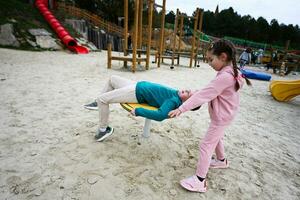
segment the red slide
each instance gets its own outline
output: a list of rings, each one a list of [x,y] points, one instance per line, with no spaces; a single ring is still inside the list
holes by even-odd
[[[44,17],[47,22],[49,23],[52,28],[56,33],[63,43],[64,44],[68,47],[67,48],[79,54],[87,54],[89,51],[86,47],[80,46],[77,44],[76,40],[69,35],[69,34],[63,27],[59,22],[48,9],[48,0],[36,0],[35,3],[36,6]]]

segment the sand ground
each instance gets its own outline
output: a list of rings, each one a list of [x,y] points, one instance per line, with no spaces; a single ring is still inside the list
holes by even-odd
[[[153,63],[148,72],[140,68],[135,74],[123,69],[120,62],[114,61],[112,70],[106,68],[106,51],[80,55],[76,55],[66,52],[34,52],[0,49],[0,119],[0,199],[18,200],[23,199],[61,199],[104,200],[127,199],[133,200],[202,199],[220,200],[257,199],[279,199],[298,200],[300,196],[300,97],[285,104],[273,100],[268,90],[269,82],[253,80],[253,87],[245,86],[241,92],[241,102],[240,111],[235,120],[226,131],[225,138],[226,155],[230,163],[230,168],[223,170],[210,170],[207,177],[209,189],[205,194],[191,193],[182,189],[178,181],[194,173],[198,155],[198,142],[203,138],[209,123],[209,118],[206,104],[198,112],[189,112],[175,119],[151,123],[151,137],[147,139],[141,137],[144,119],[131,116],[117,104],[111,107],[110,123],[115,129],[115,133],[102,143],[95,142],[93,138],[98,126],[98,112],[85,110],[82,105],[93,101],[110,75],[115,74],[135,80],[148,80],[179,88],[201,89],[215,76],[215,72],[205,63],[200,63],[200,68],[186,68],[189,61],[185,58],[181,60],[183,66],[170,70],[168,65],[163,65],[158,69]],[[290,75],[284,78],[273,74],[273,79],[300,79],[300,75]]]

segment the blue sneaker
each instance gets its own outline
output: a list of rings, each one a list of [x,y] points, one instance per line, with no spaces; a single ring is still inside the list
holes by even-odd
[[[84,108],[91,110],[98,110],[98,106],[96,101],[94,102],[93,102],[89,104],[84,105]]]
[[[98,132],[95,136],[96,141],[100,142],[104,140],[106,138],[113,134],[114,130],[114,128],[108,126],[104,132],[101,132],[98,128]]]

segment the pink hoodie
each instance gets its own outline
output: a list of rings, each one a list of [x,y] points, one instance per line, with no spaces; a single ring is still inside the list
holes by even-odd
[[[235,90],[235,86],[236,80],[233,75],[234,75],[232,66],[226,66],[221,69],[217,74],[214,80],[211,81],[206,87],[201,90],[197,91],[187,100],[178,108],[182,113],[188,111],[201,105],[208,102],[208,106],[211,122],[217,125],[228,125],[234,118],[237,112],[239,105],[239,93]],[[241,88],[243,84],[242,78],[239,74],[238,80]]]

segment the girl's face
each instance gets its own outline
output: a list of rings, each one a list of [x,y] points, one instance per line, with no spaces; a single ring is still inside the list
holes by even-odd
[[[206,55],[208,60],[208,63],[214,70],[219,71],[225,66],[227,65],[227,55],[224,53],[223,53],[219,56],[213,55],[211,51],[207,51]]]
[[[180,97],[183,102],[187,100],[192,94],[191,90],[180,90],[178,93]]]

